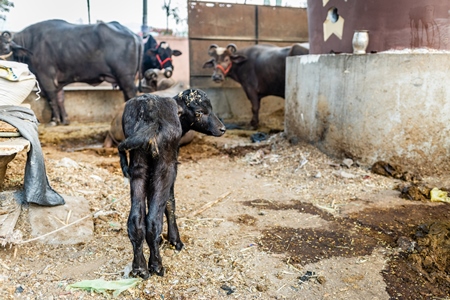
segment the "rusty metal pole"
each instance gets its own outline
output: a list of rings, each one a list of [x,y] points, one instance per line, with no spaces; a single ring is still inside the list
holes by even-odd
[[[143,15],[142,24],[141,28],[142,36],[145,37],[149,34],[149,29],[147,23],[147,0],[143,0]]]

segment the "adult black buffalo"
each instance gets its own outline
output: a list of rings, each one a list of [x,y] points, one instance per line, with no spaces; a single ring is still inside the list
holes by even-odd
[[[9,32],[3,32],[0,41],[0,53],[2,57],[8,56],[14,60],[27,63],[30,69],[36,76],[44,96],[49,101],[52,112],[52,124],[70,124],[64,105],[64,96],[63,87],[71,83],[80,82],[97,85],[105,81],[119,86],[123,92],[125,101],[136,96],[137,90],[135,79],[140,67],[142,56],[142,41],[140,37],[118,22],[100,22],[94,25],[75,25],[62,20],[47,20],[29,26],[12,37]]]
[[[150,34],[144,46],[144,53],[142,63],[142,70],[144,78],[147,78],[146,71],[155,69],[164,70],[164,74],[167,78],[171,78],[174,68],[172,61],[172,56],[179,56],[183,53],[177,49],[172,50],[169,45],[166,41],[162,41],[158,44],[154,37]],[[152,73],[148,73],[149,76]]]
[[[234,44],[230,44],[225,48],[213,44],[209,47],[208,54],[213,58],[203,64],[203,68],[214,68],[214,72],[211,78],[216,82],[222,82],[227,75],[234,80],[241,84],[248,98],[251,102],[253,116],[250,125],[256,129],[259,124],[259,113],[261,98],[271,95],[285,98],[285,82],[286,56],[304,55],[310,53],[307,49],[298,44],[287,47],[279,47],[272,45],[266,45],[260,44],[248,47],[238,50]]]

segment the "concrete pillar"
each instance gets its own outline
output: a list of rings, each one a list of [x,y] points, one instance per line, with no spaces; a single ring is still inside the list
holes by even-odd
[[[425,168],[437,168],[442,164],[447,164],[450,156],[450,140],[448,136],[450,125],[450,86],[448,80],[450,61],[450,53],[415,53],[393,52],[392,53],[356,55],[314,55],[287,57],[286,111],[285,130],[289,137],[297,137],[313,144],[327,154],[336,157],[350,156],[359,160],[363,163],[371,164],[379,160],[399,160],[404,165]]]

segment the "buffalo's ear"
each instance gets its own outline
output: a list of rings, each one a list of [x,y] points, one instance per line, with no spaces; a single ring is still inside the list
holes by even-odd
[[[150,56],[155,55],[159,52],[158,51],[157,49],[149,49],[146,51],[146,55]]]
[[[237,64],[245,62],[247,59],[247,57],[243,55],[234,55],[230,56],[232,62]]]
[[[4,31],[1,35],[2,37],[6,39],[7,42],[11,42],[12,38],[12,36],[10,32],[8,31]]]
[[[226,49],[232,53],[232,54],[236,53],[237,49],[236,45],[232,43],[228,45]]]
[[[15,55],[19,56],[19,57],[23,56],[32,55],[33,53],[29,50],[17,44],[13,41],[10,42],[11,49],[13,49]]]
[[[208,54],[211,56],[213,56],[216,52],[216,48],[217,50],[218,46],[217,44],[211,44],[208,50]]]
[[[173,56],[179,56],[183,53],[181,51],[177,50],[173,50],[172,53]]]
[[[214,58],[213,58],[208,61],[204,63],[203,68],[213,68],[214,66]]]

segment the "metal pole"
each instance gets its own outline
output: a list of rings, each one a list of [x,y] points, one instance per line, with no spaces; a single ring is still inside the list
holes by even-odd
[[[149,29],[147,23],[147,0],[143,0],[143,15],[142,24],[141,28],[142,36],[145,37],[149,34]]]
[[[259,12],[258,5],[253,6],[255,7],[255,44],[259,44]]]
[[[91,24],[90,8],[90,0],[87,0],[88,17],[88,23]]]

